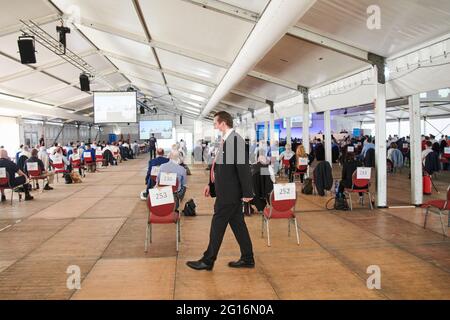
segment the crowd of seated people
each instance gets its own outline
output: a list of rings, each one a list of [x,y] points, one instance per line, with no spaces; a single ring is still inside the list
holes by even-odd
[[[104,141],[100,142],[95,141],[91,143],[82,141],[71,142],[64,146],[56,142],[52,146],[47,149],[44,143],[45,140],[40,139],[39,144],[32,148],[26,145],[21,145],[14,158],[10,158],[6,150],[0,146],[0,168],[5,168],[9,181],[9,185],[7,186],[25,194],[25,200],[32,200],[33,196],[29,193],[32,189],[31,180],[36,181],[33,183],[35,189],[40,189],[39,180],[44,181],[43,190],[53,190],[54,178],[56,172],[62,172],[64,176],[71,175],[75,172],[81,176],[85,176],[84,171],[87,170],[93,173],[97,171],[97,166],[99,159],[102,166],[117,165],[122,161],[126,161],[133,158],[143,150],[145,150],[145,144],[143,149],[135,140],[131,145],[128,141],[121,141],[110,143]],[[2,193],[1,198],[2,202],[6,200],[4,189],[1,189]]]

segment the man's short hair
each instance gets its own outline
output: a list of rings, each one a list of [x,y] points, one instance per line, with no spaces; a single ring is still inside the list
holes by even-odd
[[[156,151],[157,155],[159,156],[163,156],[164,154],[164,149],[162,148],[158,148]]]
[[[427,141],[426,144],[427,147],[432,147],[432,145],[433,145],[431,141]]]
[[[32,149],[31,154],[34,158],[35,157],[37,156],[39,151],[36,149]]]
[[[176,150],[172,150],[169,154],[169,159],[173,160],[174,161],[179,162],[180,160],[180,155],[178,151]]]
[[[220,111],[216,113],[215,113],[214,117],[218,117],[218,122],[220,123],[225,122],[226,124],[229,128],[233,128],[233,118],[228,112],[224,111]]]

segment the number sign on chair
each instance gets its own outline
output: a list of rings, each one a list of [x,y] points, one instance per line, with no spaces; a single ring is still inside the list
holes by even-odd
[[[348,146],[347,149],[348,154],[349,153],[353,153],[354,151],[354,147],[352,146]]]
[[[450,147],[445,147],[444,150],[444,154],[449,155],[450,155]]]
[[[75,161],[80,160],[80,157],[78,153],[73,153],[72,156],[72,160]]]
[[[295,183],[290,183],[286,184],[275,184],[274,187],[274,197],[275,201],[287,200],[291,200],[296,199],[296,187]]]
[[[178,174],[174,173],[161,172],[160,175],[159,184],[165,186],[175,186],[177,182],[177,175]]]
[[[7,178],[6,173],[6,168],[2,167],[1,169],[0,167],[0,178],[4,178],[3,179]]]
[[[165,187],[154,188],[149,190],[149,194],[152,207],[157,206],[173,203],[174,203],[174,198],[172,188],[169,186]]]
[[[308,164],[308,158],[299,158],[299,165],[303,166],[307,166]]]
[[[38,171],[38,163],[36,162],[27,162],[27,171],[31,172],[34,171]]]
[[[371,179],[371,169],[369,166],[368,168],[364,167],[358,167],[357,170],[357,174],[356,178],[359,179]]]

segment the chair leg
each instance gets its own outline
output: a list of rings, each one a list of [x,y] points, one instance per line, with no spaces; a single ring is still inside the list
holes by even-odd
[[[298,226],[297,220],[298,219],[294,218],[294,222],[296,233],[297,240],[297,244],[300,245],[300,240]]]
[[[144,245],[145,249],[144,250],[146,254],[148,252],[148,248],[149,234],[149,226],[147,223],[146,231],[145,246]]]
[[[264,235],[265,219],[264,214],[260,217],[262,217],[262,225],[261,234],[261,238],[265,237],[264,236]]]
[[[371,210],[373,210],[372,199],[371,194],[372,193],[368,192],[368,196],[369,200],[368,198],[369,204],[370,211]]]
[[[425,213],[424,224],[423,228],[425,229],[426,228],[427,220],[429,212],[429,208],[427,208]]]
[[[269,220],[264,221],[266,222],[267,234],[268,244],[269,248],[271,246],[270,239],[269,223]]]
[[[443,236],[447,236],[447,230],[445,230],[443,219],[442,211],[440,210],[439,209],[440,220],[443,233]]]
[[[149,243],[152,243],[152,226],[153,225],[149,224]]]
[[[291,219],[288,219],[288,237],[290,237],[291,229]]]
[[[177,248],[177,253],[178,251],[179,236],[178,231],[178,221],[175,229],[176,236]]]
[[[352,202],[351,193],[348,193],[349,201],[350,211],[354,210],[353,209],[352,206]]]

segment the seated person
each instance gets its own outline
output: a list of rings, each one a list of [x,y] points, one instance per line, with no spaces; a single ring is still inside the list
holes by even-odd
[[[299,165],[300,167],[299,160],[301,158],[305,158],[309,159],[309,156],[305,151],[304,147],[302,144],[298,145],[294,156],[290,158],[289,183],[294,181],[294,173],[299,172]],[[300,174],[301,183],[305,182],[304,181],[304,173]],[[309,164],[309,160],[308,161],[308,166]]]
[[[86,150],[81,154],[81,158],[84,163],[92,173],[96,171],[96,150],[92,148],[91,147],[88,143],[86,146]],[[84,154],[85,152],[89,152],[91,155],[91,161],[89,162],[85,162],[84,157],[85,159]]]
[[[161,147],[156,150],[156,158],[153,159],[149,161],[147,174],[145,180],[147,187],[146,191],[148,195],[148,190],[154,187],[155,184],[151,178],[151,172],[153,167],[158,167],[165,163],[169,162],[168,158],[164,157],[164,151]]]
[[[26,201],[34,199],[29,193],[30,187],[26,174],[21,170],[19,168],[16,164],[9,159],[7,151],[4,149],[0,149],[0,167],[5,168],[10,180],[9,181],[10,186],[13,188],[18,186],[23,185],[24,188],[25,198]],[[1,202],[7,201],[3,188],[1,191]],[[20,176],[16,178],[16,173]]]
[[[157,184],[159,184],[160,175],[162,172],[169,173],[176,173],[178,182],[178,189],[176,193],[175,202],[176,202],[175,209],[177,210],[179,206],[180,201],[182,201],[184,197],[186,190],[186,184],[187,176],[186,169],[179,164],[180,163],[179,152],[177,151],[172,151],[169,155],[170,161],[161,165],[160,168],[160,172],[157,178]]]
[[[357,168],[362,166],[361,162],[356,160],[354,154],[355,153],[347,153],[343,163],[342,174],[342,179],[340,182],[338,191],[341,195],[345,190],[346,188],[350,190],[353,186],[353,174],[356,170]],[[359,193],[359,196],[362,197],[362,193]],[[357,188],[355,185],[355,189],[359,189]],[[359,188],[360,189],[366,189],[364,188]]]
[[[32,149],[31,153],[31,157],[25,162],[28,163],[37,163],[40,171],[40,177],[47,179],[47,182],[45,186],[44,185],[44,190],[53,190],[53,188],[48,184],[53,184],[54,180],[54,172],[47,171],[43,162],[38,157],[38,150],[36,149]],[[39,189],[39,185],[37,181],[36,184],[36,188]],[[25,170],[28,175],[28,173],[27,166],[25,166]]]
[[[296,154],[292,151],[291,146],[291,144],[287,143],[289,144],[286,144],[285,149],[280,155],[280,160],[282,164],[283,160],[289,160]],[[289,171],[289,167],[285,167],[285,174],[288,175]]]
[[[64,169],[67,170],[67,168],[69,165],[69,163],[66,157],[66,156],[63,155],[62,149],[61,147],[57,147],[59,148],[55,149],[54,153],[50,155],[50,159],[52,163],[56,163],[61,162],[64,164]]]

